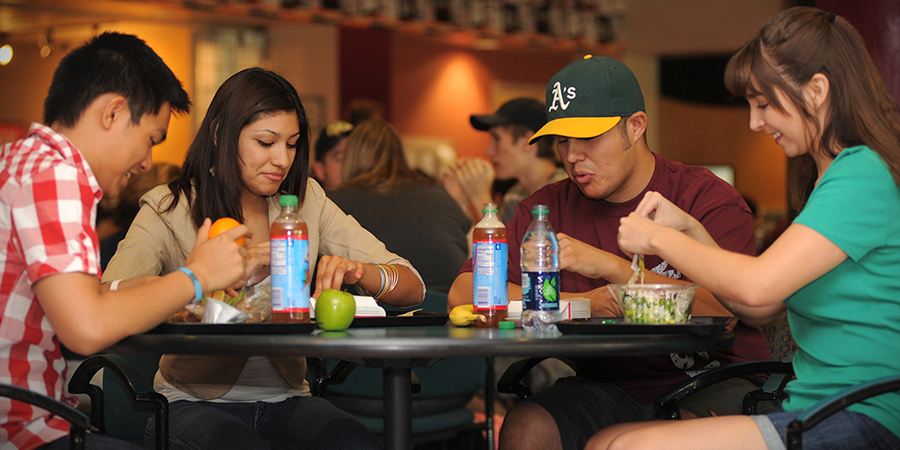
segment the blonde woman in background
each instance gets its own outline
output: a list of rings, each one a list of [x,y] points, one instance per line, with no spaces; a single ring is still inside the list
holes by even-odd
[[[346,140],[342,170],[342,183],[327,195],[344,211],[357,219],[361,225],[386,244],[388,250],[409,260],[420,273],[428,289],[447,292],[468,255],[467,232],[472,223],[440,184],[425,174],[410,168],[406,161],[400,136],[393,126],[381,119],[370,119],[356,126]]]

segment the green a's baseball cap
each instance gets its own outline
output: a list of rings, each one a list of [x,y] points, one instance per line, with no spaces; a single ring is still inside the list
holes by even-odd
[[[533,143],[542,136],[556,135],[574,138],[589,138],[601,135],[615,126],[623,117],[627,117],[639,111],[645,112],[644,100],[638,81],[630,69],[622,63],[608,57],[587,55],[581,60],[569,64],[555,74],[548,84],[546,92],[547,118],[549,122],[532,136],[529,143]]]

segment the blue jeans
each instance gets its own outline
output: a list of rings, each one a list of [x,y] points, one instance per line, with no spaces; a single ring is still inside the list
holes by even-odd
[[[803,449],[834,450],[900,450],[900,438],[876,421],[863,414],[844,409],[828,417],[811,429],[802,434]],[[791,411],[787,412],[781,410],[765,415],[750,416],[756,421],[765,440],[769,450],[785,450],[785,431],[788,425],[793,419],[804,411]]]
[[[179,401],[170,404],[169,447],[173,450],[214,450],[234,448],[247,449],[308,450],[380,450],[382,446],[375,435],[351,415],[337,408],[327,400],[317,397],[294,397],[279,403],[226,403]],[[150,449],[155,441],[153,417],[146,428],[145,445]]]
[[[127,450],[129,449],[138,450],[141,448],[122,440],[98,434],[87,433],[85,437],[85,450]],[[70,445],[68,441],[69,437],[67,436],[44,445],[36,450],[66,450],[70,449]]]

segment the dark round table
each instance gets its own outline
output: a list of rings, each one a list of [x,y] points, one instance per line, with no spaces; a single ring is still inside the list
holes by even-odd
[[[306,327],[295,333],[285,326],[265,328],[265,324],[254,324],[240,329],[241,333],[219,334],[209,325],[190,327],[187,332],[153,332],[129,337],[111,347],[108,351],[118,353],[161,353],[203,355],[256,356],[325,356],[343,359],[370,367],[381,367],[384,373],[384,441],[386,449],[409,449],[411,437],[411,367],[428,367],[436,361],[454,357],[539,356],[620,356],[677,353],[724,349],[733,345],[734,335],[730,330],[700,335],[693,333],[564,334],[554,337],[526,336],[521,329],[506,330],[444,326],[405,326],[374,328],[351,328],[344,332],[324,332]]]

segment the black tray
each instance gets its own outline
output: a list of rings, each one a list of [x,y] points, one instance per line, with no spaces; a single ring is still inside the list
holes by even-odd
[[[312,322],[308,323],[253,323],[215,324],[193,323],[164,323],[147,332],[149,334],[309,334],[317,328],[317,323]]]
[[[419,311],[412,316],[397,317],[404,312],[388,311],[386,317],[356,317],[349,327],[353,328],[376,327],[418,326],[440,326],[446,324],[448,318],[448,314],[442,313]]]
[[[570,322],[563,322],[557,323],[558,330],[564,334],[683,334],[687,333],[704,336],[719,334],[733,327],[737,320],[733,317],[692,317],[687,324],[634,324],[621,322],[621,319],[613,319],[595,318]]]

